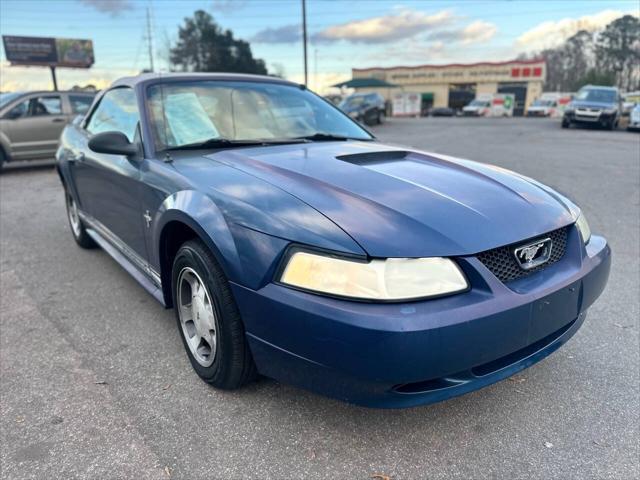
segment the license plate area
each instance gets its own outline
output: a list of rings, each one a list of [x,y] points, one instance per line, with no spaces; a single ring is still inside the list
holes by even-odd
[[[530,322],[530,328],[529,337],[530,341],[536,341],[556,331],[573,320],[578,317],[581,308],[582,288],[582,283],[578,281],[533,303]]]

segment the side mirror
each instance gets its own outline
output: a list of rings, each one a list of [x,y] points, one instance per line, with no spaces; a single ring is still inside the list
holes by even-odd
[[[131,156],[138,154],[138,146],[130,142],[126,136],[122,132],[110,131],[93,135],[88,142],[89,149],[97,153]]]

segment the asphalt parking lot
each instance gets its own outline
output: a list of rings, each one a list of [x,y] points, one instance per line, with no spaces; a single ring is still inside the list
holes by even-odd
[[[417,478],[514,479],[523,478],[628,479],[640,476],[639,453],[640,181],[640,135],[622,131],[562,130],[556,120],[435,118],[394,120],[374,129],[380,140],[492,163],[540,180],[573,198],[585,211],[593,231],[607,235],[615,255],[608,289],[593,307],[584,326],[566,346],[547,359],[511,379],[444,403],[404,410],[374,410],[352,406],[265,379],[238,392],[220,392],[206,385],[193,373],[182,346],[172,311],[163,310],[134,280],[101,250],[85,251],[76,246],[68,229],[60,183],[51,166],[9,168],[0,175],[0,283],[1,477],[6,479],[43,478],[185,478],[326,478],[365,479],[381,473],[394,479]]]

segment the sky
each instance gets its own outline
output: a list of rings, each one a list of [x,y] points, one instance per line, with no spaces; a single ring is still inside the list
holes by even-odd
[[[502,1],[468,0],[441,1],[437,0],[307,0],[308,52],[309,87],[324,94],[331,85],[351,78],[351,69],[378,66],[460,63],[509,60],[524,52],[534,52],[546,47],[556,46],[580,29],[596,30],[625,13],[640,15],[639,0],[579,1],[552,1],[514,0]],[[90,70],[58,68],[58,81],[61,89],[92,83],[101,89],[120,76],[135,74],[150,66],[147,32],[147,10],[150,16],[153,58],[156,70],[169,70],[167,50],[176,41],[179,25],[197,9],[208,11],[222,28],[232,30],[234,36],[250,42],[254,56],[264,60],[270,72],[281,71],[287,79],[303,82],[303,50],[301,38],[302,0],[0,0],[0,34],[16,35],[92,39],[96,62]],[[44,67],[10,67],[0,46],[0,91],[51,88],[50,74]]]

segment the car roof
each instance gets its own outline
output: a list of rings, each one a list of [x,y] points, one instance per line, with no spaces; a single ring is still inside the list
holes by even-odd
[[[140,85],[149,84],[155,84],[165,82],[198,80],[231,81],[242,81],[284,84],[299,87],[299,84],[277,77],[258,75],[231,73],[180,73],[173,72],[169,73],[145,73],[134,76],[123,77],[113,82],[110,88],[125,86],[134,88]]]

